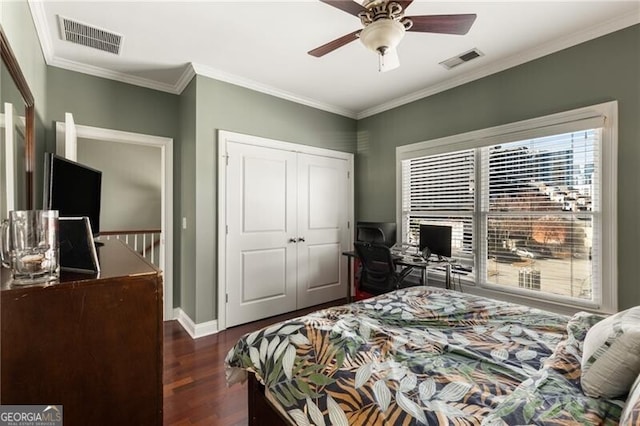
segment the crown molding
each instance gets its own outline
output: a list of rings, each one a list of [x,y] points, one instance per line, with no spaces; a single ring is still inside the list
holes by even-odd
[[[188,63],[182,74],[178,80],[175,85],[175,89],[177,94],[181,94],[196,74],[195,70],[192,63]]]
[[[51,61],[48,65],[103,78],[117,81],[133,85],[174,94],[180,94],[175,85],[163,83],[157,81],[120,72],[114,71],[91,65],[81,63],[57,57],[53,57]]]
[[[174,85],[157,81],[60,58],[54,55],[51,34],[44,9],[44,1],[28,0],[29,6],[47,65],[54,66],[70,70],[174,94],[181,94],[194,76],[198,75],[222,81],[321,110],[359,120],[436,94],[522,64],[630,26],[640,23],[640,16],[633,14],[626,14],[546,44],[463,74],[426,88],[358,112],[297,95],[265,84],[199,64],[188,64]]]
[[[597,26],[591,27],[573,34],[553,41],[522,53],[474,70],[438,84],[430,86],[424,89],[359,112],[356,116],[358,120],[410,103],[479,79],[545,56],[636,24],[640,23],[640,15],[630,15],[626,14],[604,22]]]
[[[51,36],[52,32],[47,20],[43,1],[28,0],[28,3],[46,63],[48,65],[86,74],[122,82],[174,94],[179,94],[182,89],[179,89],[178,85],[163,83],[153,80],[103,68],[74,61],[65,59],[55,56]],[[183,84],[183,80],[188,73],[188,65],[178,81],[186,86],[187,82]]]
[[[29,0],[28,3],[33,20],[37,35],[39,39],[44,58],[47,65],[49,64],[53,57],[53,48],[50,36],[49,26],[46,19],[43,2],[39,1]]]
[[[209,67],[199,64],[192,63],[196,74],[225,82],[263,93],[301,104],[322,110],[351,118],[356,118],[356,113],[350,110],[321,102],[278,89],[274,87]]]
[[[50,29],[46,17],[43,2],[34,0],[28,0],[36,29],[47,65],[131,84],[174,94],[181,94],[191,80],[196,74],[226,82],[263,93],[322,110],[351,118],[356,118],[356,112],[300,96],[258,82],[198,64],[189,63],[175,84],[162,83],[149,79],[81,63],[61,58],[54,55]]]

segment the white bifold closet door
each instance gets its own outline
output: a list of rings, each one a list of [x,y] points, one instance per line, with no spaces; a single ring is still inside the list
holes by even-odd
[[[303,154],[298,154],[297,193],[297,227],[299,238],[297,245],[297,309],[303,308],[346,297],[346,285],[347,277],[342,252],[348,250],[347,207],[348,180],[346,160]]]
[[[227,142],[226,195],[226,290],[227,294],[226,323],[228,327],[346,297],[346,264],[340,253],[348,248],[348,173],[346,160],[233,142]]]

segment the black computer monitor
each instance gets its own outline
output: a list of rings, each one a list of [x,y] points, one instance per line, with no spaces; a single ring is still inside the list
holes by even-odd
[[[439,257],[451,257],[451,246],[452,226],[446,226],[426,224],[420,224],[419,233],[420,231],[419,240],[419,248],[421,252],[426,248],[428,248],[431,254],[436,255]]]
[[[358,222],[356,226],[356,241],[374,243],[387,245],[388,247],[392,247],[396,242],[396,223],[382,222]]]
[[[101,187],[102,172],[81,164],[56,155],[52,153],[45,153],[45,167],[43,201],[44,209],[59,210],[59,217],[88,217],[93,235],[98,237],[100,230]]]

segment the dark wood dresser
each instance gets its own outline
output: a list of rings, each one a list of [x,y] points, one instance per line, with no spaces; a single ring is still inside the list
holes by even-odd
[[[97,276],[62,271],[60,282],[45,286],[9,286],[9,270],[2,269],[0,341],[0,403],[7,404],[63,405],[64,425],[162,425],[162,413],[163,332],[162,323],[162,279],[159,271],[118,240],[110,240],[98,249],[101,271]]]

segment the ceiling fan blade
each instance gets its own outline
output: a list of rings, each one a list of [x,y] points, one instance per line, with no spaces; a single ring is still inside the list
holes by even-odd
[[[458,14],[456,15],[435,15],[413,16],[406,17],[413,21],[413,26],[407,30],[409,31],[416,32],[425,32],[462,35],[467,34],[476,19],[477,14]]]
[[[379,72],[385,72],[390,71],[399,67],[400,65],[398,54],[396,49],[388,49],[384,55],[379,55]]]
[[[361,12],[367,10],[363,6],[359,4],[352,0],[319,0],[322,2],[337,8],[352,15],[357,16]]]
[[[312,50],[307,53],[310,55],[316,57],[321,57],[331,52],[336,49],[341,47],[357,39],[359,34],[361,31],[360,29],[334,40]]]

